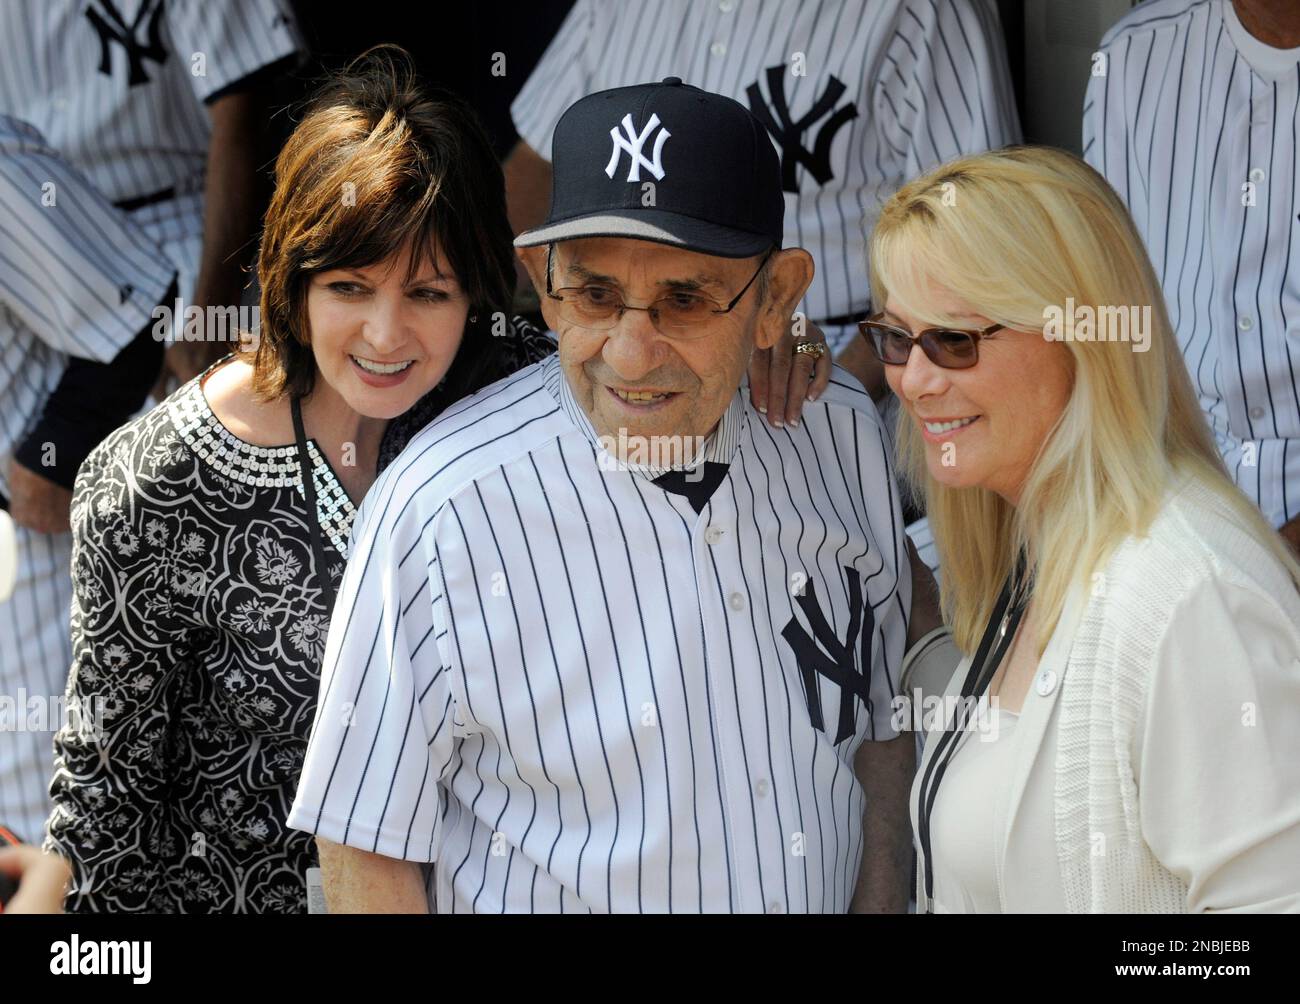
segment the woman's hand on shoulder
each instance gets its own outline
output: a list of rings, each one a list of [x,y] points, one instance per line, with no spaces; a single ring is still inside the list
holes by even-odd
[[[825,336],[818,326],[809,321],[797,337],[792,327],[787,327],[778,343],[772,349],[754,350],[749,369],[751,404],[765,415],[769,424],[775,428],[797,424],[805,401],[815,401],[829,384],[833,362]],[[795,351],[802,342],[821,347],[821,354]]]

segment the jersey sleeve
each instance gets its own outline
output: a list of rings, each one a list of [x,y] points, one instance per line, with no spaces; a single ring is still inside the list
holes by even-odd
[[[1158,860],[1187,883],[1189,912],[1300,912],[1300,631],[1295,602],[1264,595],[1259,589],[1220,580],[1200,583],[1179,604],[1157,649],[1145,711],[1135,739],[1134,764],[1141,834]]]
[[[145,328],[173,278],[174,270],[159,250],[77,170],[47,145],[37,129],[0,114],[0,303],[47,345],[66,354],[101,362],[110,361]]]
[[[869,741],[888,741],[900,735],[894,711],[900,691],[900,676],[910,618],[912,586],[911,568],[905,545],[904,525],[891,456],[891,448],[878,412],[870,398],[853,377],[838,366],[833,369],[828,397],[837,401],[827,442],[818,448],[833,460],[833,470],[844,472],[849,490],[861,498],[863,524],[878,554],[878,565],[862,576],[864,619],[871,629],[869,665],[862,665],[861,672],[869,678],[870,720],[866,737]]]
[[[412,481],[393,466],[380,478],[359,511],[349,560],[331,622],[322,671],[320,697],[299,788],[287,823],[337,843],[395,858],[421,862],[436,861],[444,798],[440,784],[453,757],[456,714],[439,557],[433,541],[436,522],[427,520],[402,487]]]
[[[1007,60],[995,8],[981,0],[907,0],[899,7],[894,33],[887,46],[873,101],[875,123],[885,148],[894,154],[899,179],[908,179],[956,157],[1002,147],[1022,140]]]
[[[168,27],[175,56],[187,65],[187,72],[197,97],[204,102],[210,102],[246,78],[282,60],[305,52],[306,47],[288,0],[222,0],[216,3],[168,3],[166,7]]]
[[[551,139],[557,122],[567,108],[591,90],[592,70],[588,55],[592,51],[591,38],[595,15],[591,0],[577,0],[529,78],[511,105],[511,114],[517,133],[540,156],[549,161],[551,157]]]

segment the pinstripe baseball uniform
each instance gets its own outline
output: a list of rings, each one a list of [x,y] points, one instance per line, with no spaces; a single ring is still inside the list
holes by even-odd
[[[853,321],[869,312],[865,237],[882,202],[906,180],[950,158],[1019,142],[1020,133],[997,15],[993,5],[980,0],[668,0],[652,4],[631,4],[605,0],[579,0],[511,108],[516,128],[530,147],[549,160],[555,121],[582,94],[676,75],[691,84],[745,103],[765,124],[781,156],[786,204],[786,244],[807,248],[816,261],[816,274],[802,306],[808,317],[821,324],[837,353],[857,333]]]
[[[1085,155],[1127,202],[1159,277],[1182,352],[1230,473],[1276,527],[1300,515],[1300,203],[1295,193],[1300,181],[1300,49],[1275,50],[1246,33],[1228,0],[1156,0],[1132,10],[1108,32],[1101,43],[1105,74],[1091,77],[1084,112]]]
[[[152,310],[169,286],[174,270],[158,250],[77,171],[66,164],[32,127],[0,114],[0,495],[9,497],[8,472],[13,449],[33,425],[46,398],[58,383],[70,355],[108,362],[148,324]],[[0,605],[0,703],[0,734],[0,820],[27,840],[38,843],[49,807],[46,791],[52,772],[51,736],[61,721],[45,714],[46,727],[28,711],[27,698],[48,704],[63,695],[71,657],[69,639],[71,534],[45,535],[18,528],[18,579],[13,597]]]
[[[877,413],[865,393],[841,371],[796,429],[772,430],[752,408],[743,386],[704,448],[704,462],[730,466],[702,510],[605,452],[552,357],[467,399],[417,436],[364,500],[327,646],[318,711],[290,824],[355,847],[417,862],[435,861],[438,912],[844,911],[862,858],[864,796],[851,767],[860,742],[894,738],[889,713],[904,645],[911,588],[896,495]]]
[[[303,48],[285,0],[7,0],[0,4],[0,37],[6,41],[0,66],[0,111],[32,124],[111,201],[131,210],[135,223],[160,245],[178,270],[180,295],[188,299],[194,291],[202,245],[204,176],[212,124],[205,104],[257,71]]]

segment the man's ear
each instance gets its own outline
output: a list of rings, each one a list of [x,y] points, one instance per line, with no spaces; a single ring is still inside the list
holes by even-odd
[[[538,297],[541,313],[549,329],[558,332],[558,317],[553,309],[557,303],[546,295],[547,245],[528,247],[516,247],[516,253],[528,274]]]
[[[516,247],[516,253],[528,274],[535,290],[539,298],[545,297],[547,249],[545,245],[528,247]]]
[[[766,298],[760,317],[755,344],[758,349],[772,348],[790,328],[792,315],[814,278],[815,266],[811,255],[801,247],[778,251],[770,261]]]

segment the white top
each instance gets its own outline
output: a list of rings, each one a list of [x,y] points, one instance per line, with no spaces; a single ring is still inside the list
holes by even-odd
[[[1152,0],[1133,9],[1104,35],[1088,86],[1083,125],[1084,157],[1108,179],[1128,206],[1160,280],[1180,346],[1230,474],[1276,527],[1300,515],[1300,188],[1300,49],[1275,50],[1251,36],[1240,23],[1230,0]]]
[[[904,648],[911,587],[897,502],[877,412],[842,370],[796,429],[772,430],[752,408],[743,387],[706,446],[705,459],[731,466],[701,513],[636,470],[622,469],[600,446],[553,356],[455,406],[414,439],[362,502],[324,659],[318,711],[289,825],[393,858],[436,862],[438,912],[846,911],[862,857],[864,796],[852,767],[860,743],[896,737],[890,707]]]
[[[553,130],[561,114],[580,97],[596,91],[678,76],[691,85],[734,98],[763,119],[781,156],[786,196],[786,245],[808,248],[818,267],[802,308],[812,321],[867,313],[866,237],[882,203],[905,181],[942,161],[1020,141],[1020,132],[996,7],[985,0],[826,0],[796,4],[785,0],[658,0],[650,4],[615,0],[578,0],[511,108],[515,126],[529,146],[549,160]],[[827,338],[836,352],[858,332],[855,325],[826,327]]]
[[[996,706],[991,709],[986,724],[965,734],[952,758],[934,802],[932,820],[932,846],[935,862],[934,913],[1001,913],[996,874],[996,833],[1000,802],[1004,803],[1016,750],[1014,733],[1019,714]]]
[[[995,827],[998,897],[1006,913],[1062,909],[1066,912],[1300,912],[1300,596],[1280,565],[1252,538],[1237,528],[1218,498],[1200,484],[1187,484],[1171,494],[1145,538],[1123,541],[1098,580],[1074,594],[1043,655],[1016,729],[1005,811]],[[932,759],[938,733],[928,734],[919,770],[923,773]],[[954,674],[949,693],[959,693],[967,661]],[[922,882],[918,881],[918,910],[929,907]],[[914,787],[913,824],[917,823],[917,791]]]

